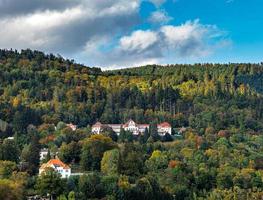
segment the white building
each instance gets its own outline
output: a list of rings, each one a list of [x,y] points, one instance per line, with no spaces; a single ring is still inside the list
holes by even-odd
[[[47,168],[52,168],[59,173],[60,173],[62,178],[68,178],[71,174],[71,168],[60,160],[60,159],[56,158],[58,159],[52,159],[50,160],[46,163],[42,164],[39,170],[39,175],[44,172]]]
[[[143,134],[145,132],[146,128],[149,129],[150,125],[148,124],[138,124],[133,121],[134,120],[129,120],[127,123],[123,124],[103,124],[99,122],[98,122],[92,126],[92,133],[96,134],[100,134],[104,129],[109,128],[110,128],[119,135],[122,127],[125,131],[129,131],[131,132],[135,135],[137,135],[141,133]],[[159,135],[165,135],[165,133],[169,133],[170,134],[172,133],[172,129],[171,125],[167,122],[163,122],[163,123],[157,125],[157,127]]]
[[[46,157],[48,154],[48,149],[46,148],[44,148],[40,150],[40,155],[39,153],[40,158],[40,162],[41,161],[46,158]]]
[[[171,136],[172,132],[172,127],[171,126],[168,122],[165,122],[158,124],[157,127],[159,135],[163,135],[162,136],[166,134],[167,133],[169,133]]]
[[[76,131],[77,130],[77,126],[71,123],[70,124],[66,124],[66,126],[72,129],[72,131]]]

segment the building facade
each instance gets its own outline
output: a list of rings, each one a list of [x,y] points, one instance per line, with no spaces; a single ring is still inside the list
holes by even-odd
[[[48,154],[48,149],[46,148],[42,148],[44,149],[41,149],[39,154],[40,158],[40,161],[44,160],[47,156]]]
[[[61,174],[62,179],[63,178],[68,178],[71,174],[71,168],[60,160],[61,159],[55,158],[57,159],[53,159],[49,160],[47,163],[42,164],[39,170],[39,175],[44,172],[47,168],[52,168],[60,174]]]
[[[72,131],[76,131],[77,130],[77,126],[71,123],[70,124],[66,124],[66,126],[72,129]]]
[[[134,120],[130,120],[124,124],[103,124],[99,122],[98,122],[92,126],[92,133],[96,134],[100,134],[101,132],[107,128],[110,128],[119,135],[122,128],[126,131],[130,131],[131,132],[135,135],[143,134],[147,128],[148,130],[150,126],[149,124],[138,124],[133,121]],[[160,135],[164,135],[167,133],[172,134],[172,129],[171,125],[167,122],[162,122],[164,123],[157,124],[157,128],[159,136]]]

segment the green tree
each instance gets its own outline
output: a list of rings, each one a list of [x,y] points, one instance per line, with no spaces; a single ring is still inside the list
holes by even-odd
[[[6,161],[0,160],[0,179],[5,179],[5,178],[7,179],[13,174],[11,173],[17,169],[16,163],[11,161]]]
[[[68,144],[64,143],[63,143],[59,150],[59,158],[64,162],[69,163],[75,161],[73,162],[78,163],[80,161],[81,147],[79,143],[73,141]]]
[[[116,147],[116,145],[111,139],[111,138],[103,136],[104,135],[93,135],[85,141],[82,148],[81,159],[81,163],[80,161],[83,170],[99,170],[100,168],[100,163],[102,158],[105,151],[110,150]]]
[[[10,160],[8,161],[18,162],[19,156],[19,149],[13,140],[7,139],[6,138],[2,144],[0,144],[0,160]]]
[[[133,134],[129,131],[125,131],[122,127],[118,138],[119,143],[120,142],[124,142],[122,143],[127,142],[132,142],[133,140]]]
[[[145,162],[145,165],[149,171],[153,171],[157,172],[159,170],[163,170],[167,168],[168,166],[168,158],[165,154],[165,153],[158,150],[154,150],[150,158]]]
[[[64,192],[65,184],[64,180],[62,178],[61,180],[61,175],[52,168],[48,168],[50,169],[46,169],[44,173],[40,174],[42,175],[38,177],[36,185],[37,190],[39,191],[41,195],[50,196],[50,199],[56,198]]]
[[[159,134],[158,133],[157,124],[153,122],[151,122],[150,125],[149,129],[149,133],[154,142],[159,140],[160,138]]]
[[[12,200],[16,200],[23,199],[24,193],[23,188],[21,184],[17,183],[14,181],[7,179],[0,179],[0,199]]]
[[[76,198],[75,197],[75,193],[76,192],[72,191],[70,192],[69,192],[68,196],[68,200],[75,200]]]
[[[122,150],[121,151],[121,158],[120,169],[121,173],[126,175],[133,176],[139,176],[142,172],[143,174],[144,166],[144,160],[143,155],[141,151],[142,150],[138,148],[131,143],[125,143],[125,144]]]
[[[117,174],[119,173],[120,161],[120,154],[118,149],[115,149],[111,150],[104,152],[103,157],[101,161],[101,171],[105,174],[111,174],[109,175]]]
[[[80,177],[79,182],[79,188],[81,199],[82,199],[100,198],[104,196],[103,189],[99,175],[96,173],[88,173],[90,174],[86,174]]]

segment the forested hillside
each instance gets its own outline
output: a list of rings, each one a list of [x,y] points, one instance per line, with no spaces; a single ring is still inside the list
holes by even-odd
[[[19,51],[0,50],[0,199],[23,199],[27,196],[38,195],[45,196],[49,194],[59,199],[119,199],[123,200],[140,199],[158,200],[181,199],[215,200],[220,199],[262,199],[263,175],[263,64],[206,64],[161,66],[155,65],[119,70],[106,71],[77,64],[72,60],[66,60],[60,56],[48,55],[38,51],[25,50]],[[106,130],[100,135],[92,135],[90,127],[97,121],[104,123],[125,123],[129,118],[138,123],[150,123],[150,128],[146,134],[136,136],[124,131],[118,136],[111,130]],[[46,162],[55,154],[75,172],[83,174],[60,180],[59,174],[54,171],[38,176],[38,170],[40,166],[39,153],[41,148],[47,148],[49,153],[47,158],[41,162]],[[173,136],[159,136],[156,132],[156,123],[168,121],[173,127]],[[66,126],[67,122],[75,124],[79,128],[75,131]],[[178,136],[177,130],[185,126],[185,131]]]
[[[258,64],[231,64],[227,65],[211,64],[156,66],[149,66],[105,72],[97,68],[89,68],[53,55],[45,55],[40,52],[25,50],[20,53],[1,50],[0,55],[0,99],[0,118],[10,124],[15,131],[24,131],[29,124],[40,125],[44,123],[51,124],[56,124],[60,121],[71,122],[81,127],[85,127],[94,123],[98,120],[105,123],[119,123],[124,122],[131,118],[140,123],[155,121],[169,121],[174,127],[189,126],[203,133],[205,128],[210,126],[216,129],[248,130],[252,132],[257,132],[263,128],[262,122],[263,114],[263,99],[261,94],[263,86],[263,66]]]

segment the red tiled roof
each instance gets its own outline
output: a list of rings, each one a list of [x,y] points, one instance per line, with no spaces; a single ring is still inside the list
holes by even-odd
[[[158,125],[158,126],[163,127],[171,127],[171,126],[168,122],[164,122],[159,124]]]
[[[52,159],[48,161],[48,162],[41,165],[41,169],[44,169],[48,167],[51,167],[52,165],[62,167],[64,169],[70,169],[70,167],[64,163],[59,159],[58,158],[56,159]]]
[[[77,128],[77,126],[71,123],[69,124],[67,124],[65,125],[73,130],[76,130]]]
[[[97,122],[91,127],[101,127],[103,125],[99,122]]]
[[[134,122],[136,127],[138,125],[131,119],[129,120],[127,120],[129,121],[124,124],[123,123],[123,127],[128,127],[128,126],[130,122]]]

